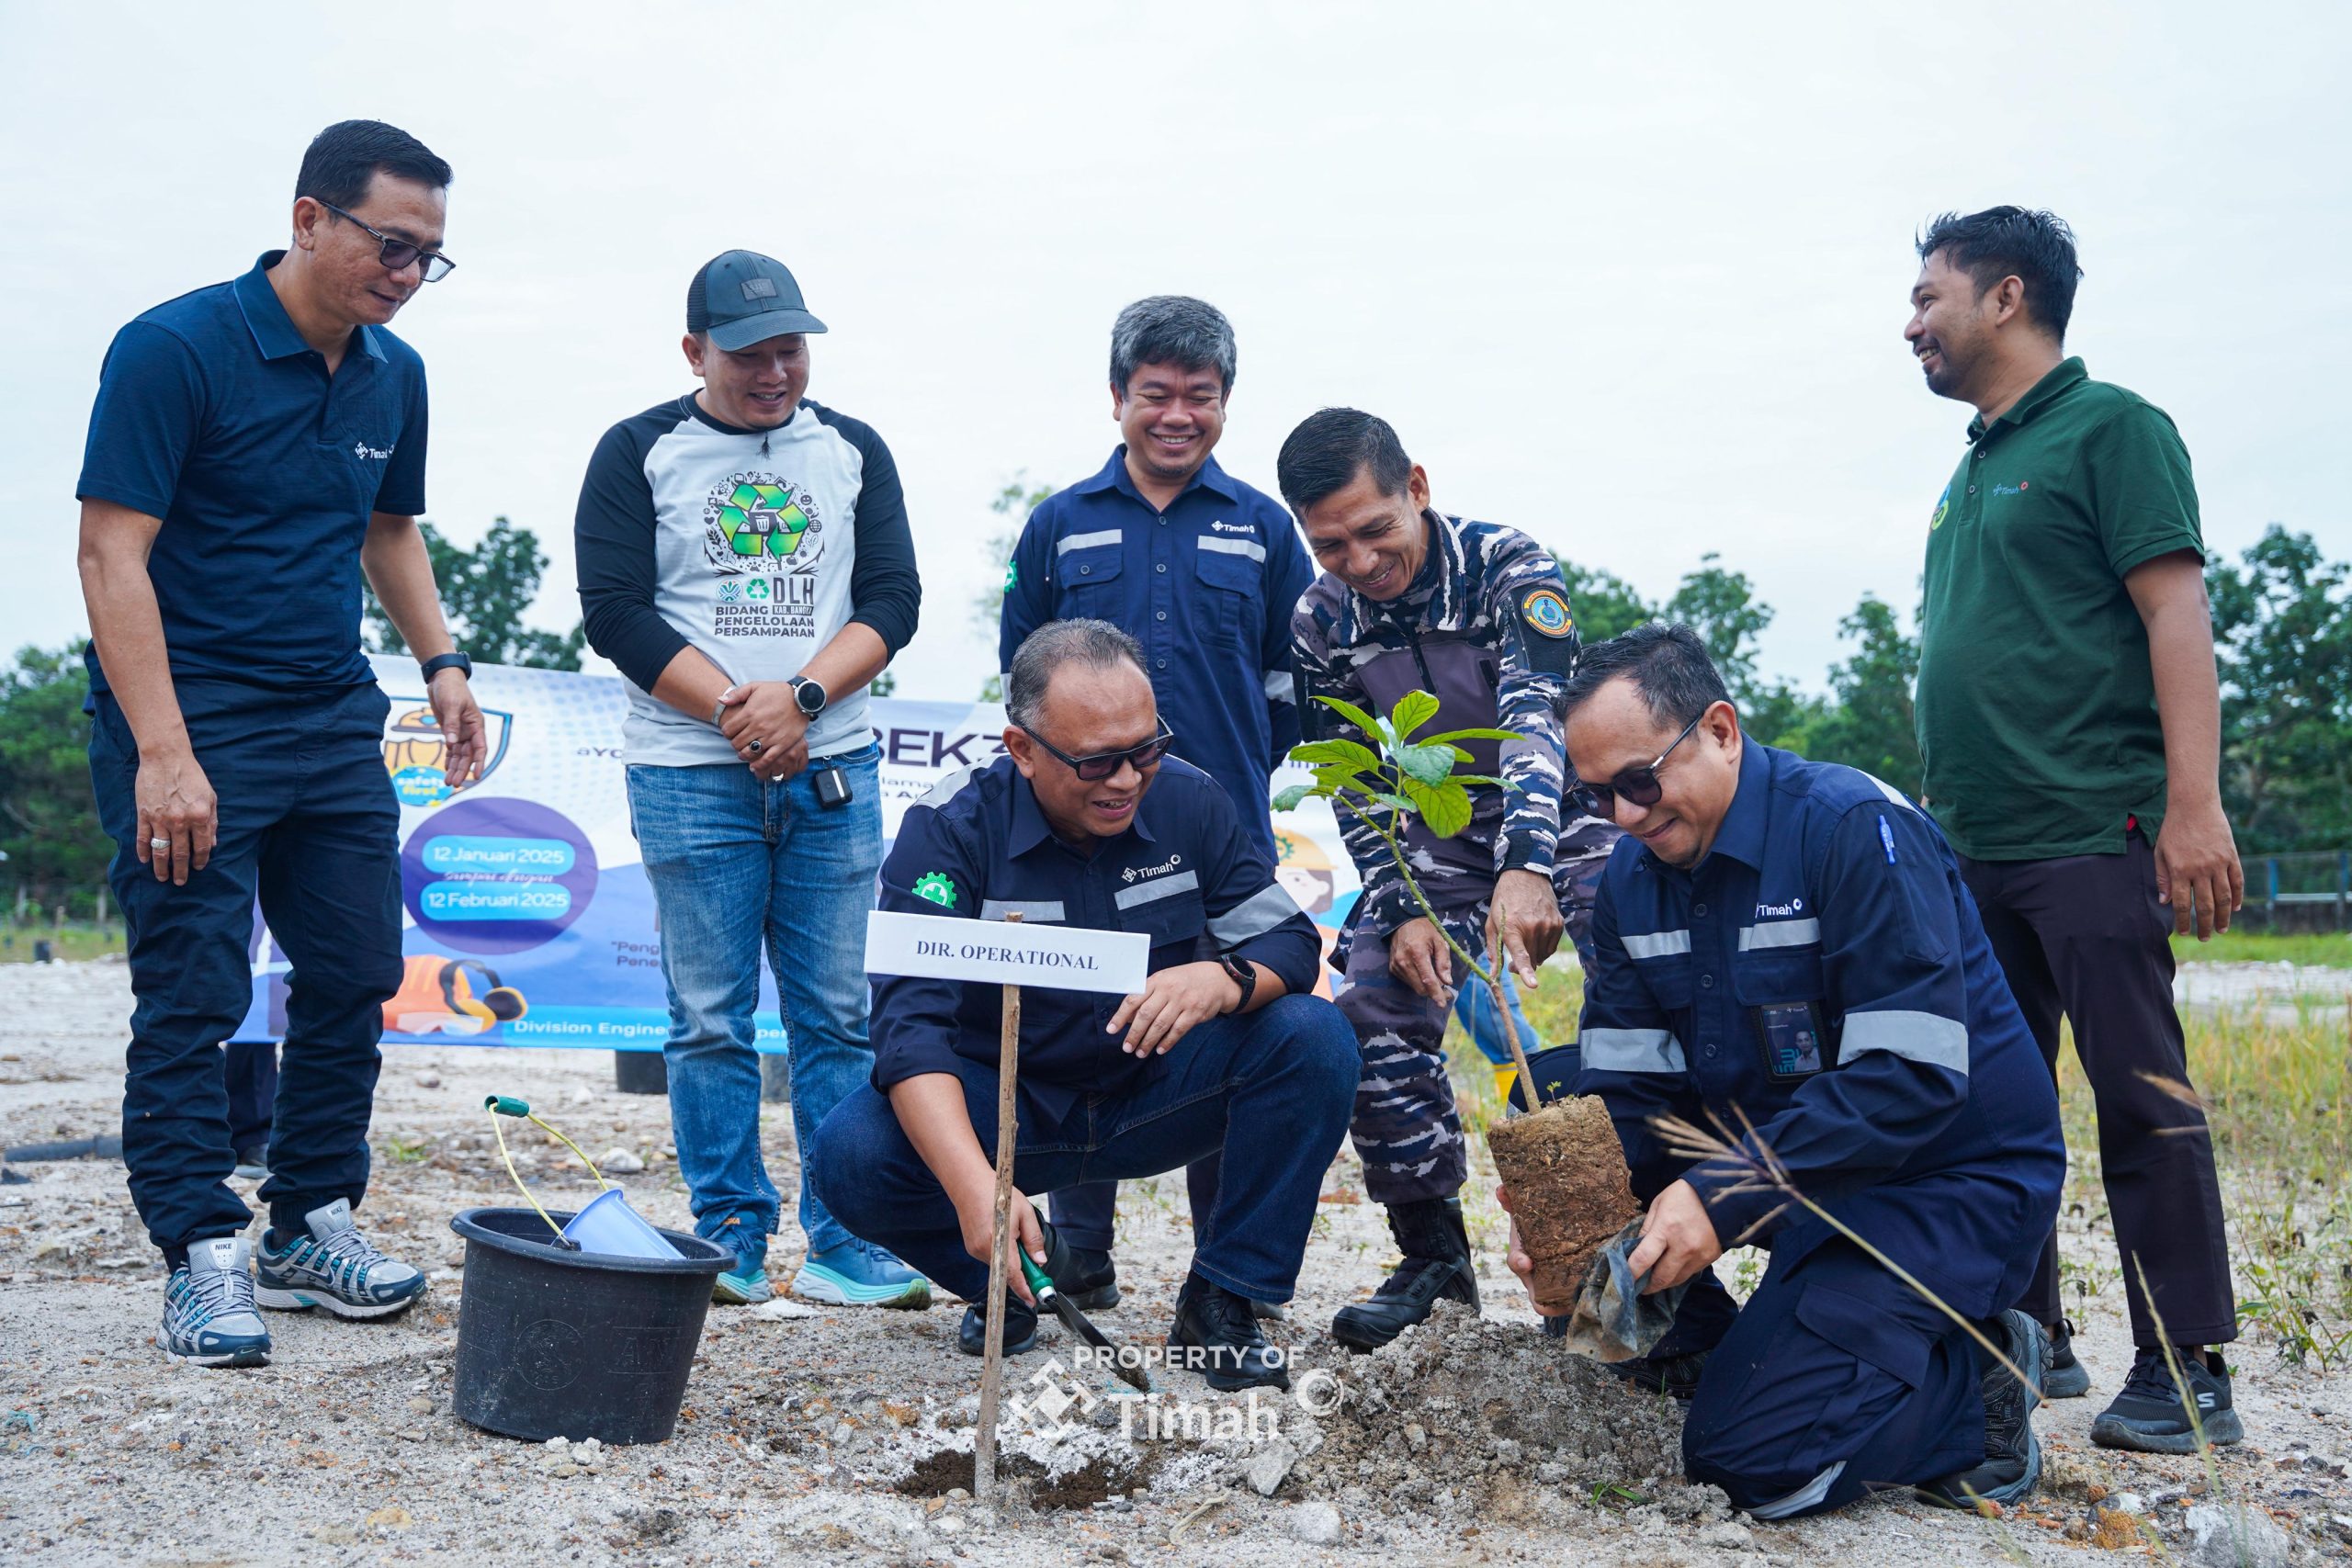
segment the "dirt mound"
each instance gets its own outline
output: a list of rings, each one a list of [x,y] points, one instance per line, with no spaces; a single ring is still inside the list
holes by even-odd
[[[1721,1494],[1679,1482],[1682,1408],[1669,1399],[1634,1389],[1586,1358],[1571,1354],[1532,1325],[1482,1321],[1456,1303],[1441,1303],[1431,1320],[1374,1354],[1340,1359],[1317,1355],[1313,1365],[1340,1378],[1345,1395],[1318,1423],[1319,1438],[1293,1472],[1297,1482],[1339,1497],[1343,1512],[1495,1517],[1548,1510],[1544,1503],[1589,1506],[1679,1500],[1693,1514],[1716,1514]]]
[[[1071,1468],[1056,1473],[1037,1460],[1015,1452],[999,1455],[999,1477],[1019,1488],[1030,1506],[1043,1510],[1087,1508],[1148,1485],[1154,1466],[1152,1454],[1130,1451],[1100,1453]],[[975,1461],[972,1452],[944,1448],[919,1459],[911,1472],[892,1488],[902,1495],[919,1497],[944,1496],[958,1487],[968,1494],[975,1484]]]

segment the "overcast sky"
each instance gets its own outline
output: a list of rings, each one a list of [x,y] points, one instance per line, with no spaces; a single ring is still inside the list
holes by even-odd
[[[686,279],[710,254],[742,245],[785,259],[832,332],[815,342],[812,395],[877,427],[903,471],[927,590],[922,630],[899,663],[903,695],[967,697],[995,661],[967,604],[1002,569],[984,557],[989,497],[1013,473],[1065,483],[1097,468],[1116,439],[1104,384],[1108,326],[1121,304],[1149,292],[1200,294],[1235,321],[1241,365],[1219,460],[1269,491],[1281,437],[1317,406],[1351,402],[1390,418],[1448,510],[1507,524],[1661,596],[1710,549],[1752,575],[1778,614],[1762,664],[1815,686],[1840,650],[1835,624],[1868,591],[1911,613],[1929,511],[1959,454],[1969,410],[1928,395],[1902,341],[1916,231],[1931,213],[2011,201],[2055,209],[2077,229],[2086,270],[2068,348],[2172,412],[2195,458],[2209,545],[2233,555],[2277,519],[2352,557],[2352,457],[2342,387],[2352,335],[2346,287],[2352,8],[2337,6],[1603,6],[621,4],[167,6],[0,3],[0,643],[56,643],[86,628],[74,570],[74,481],[100,355],[121,321],[284,243],[293,176],[307,139],[334,118],[380,117],[414,132],[456,166],[447,249],[461,264],[396,321],[432,377],[431,516],[469,543],[500,513],[537,532],[554,560],[536,619],[566,627],[577,617],[570,533],[582,464],[609,423],[691,387],[678,348]]]

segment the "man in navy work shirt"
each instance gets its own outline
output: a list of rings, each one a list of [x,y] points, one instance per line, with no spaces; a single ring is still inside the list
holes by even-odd
[[[1096,617],[1121,626],[1139,641],[1160,712],[1181,740],[1181,755],[1224,785],[1245,829],[1269,860],[1274,856],[1268,778],[1300,736],[1288,654],[1290,614],[1314,573],[1282,505],[1227,474],[1211,456],[1223,430],[1238,363],[1234,333],[1223,312],[1195,298],[1159,295],[1131,303],[1113,325],[1108,382],[1122,441],[1098,473],[1045,500],[1029,517],[1008,569],[1000,635],[1001,670],[1035,628],[1057,617]],[[1062,1235],[1077,1251],[1082,1275],[1070,1298],[1082,1305],[1109,1305],[1118,1298],[1111,1258],[1116,1185],[1105,1183],[1055,1194],[1052,1211]],[[1187,1173],[1195,1224],[1216,1205],[1216,1167],[1212,1160]]]
[[[424,509],[426,384],[420,357],[385,326],[419,288],[440,277],[448,165],[405,132],[375,121],[345,121],[322,131],[301,163],[288,250],[266,253],[246,275],[159,305],[121,329],[106,356],[81,476],[80,570],[91,624],[92,774],[103,825],[119,846],[108,876],[124,913],[136,1006],[127,1062],[122,1141],[133,1201],[171,1269],[158,1345],[174,1358],[210,1365],[264,1365],[271,1345],[255,1306],[375,1318],[401,1311],[425,1290],[424,1276],[364,1240],[350,1218],[365,1193],[382,1005],[402,978],[398,810],[379,750],[388,705],[357,639],[362,573],[422,666],[452,789],[465,786],[482,761],[482,721],[445,624],[416,516]],[[255,900],[291,960],[285,1047],[262,1196],[270,1210],[255,1287],[246,1201],[227,1184],[234,1165],[220,1045],[245,1015],[252,995],[247,944]]]
[[[1631,1266],[1652,1292],[1695,1280],[1664,1353],[1708,1350],[1683,1432],[1684,1471],[1761,1518],[1781,1518],[1842,1506],[1873,1487],[1910,1483],[1929,1503],[2016,1502],[2038,1481],[2041,1456],[2030,1423],[2049,1348],[2041,1325],[2013,1309],[2054,1213],[2064,1166],[2054,1091],[1937,826],[1894,790],[1856,769],[1809,761],[1747,739],[1702,644],[1687,627],[1651,625],[1585,649],[1568,690],[1567,748],[1589,807],[1625,829],[1598,894],[1576,1089],[1605,1100],[1648,1213]],[[1968,1318],[2031,1383],[2030,1388],[1890,1269],[1744,1164],[1769,1150],[1792,1184]],[[1771,1249],[1767,1278],[1736,1315],[1707,1266],[1741,1241]],[[1650,1121],[1662,1114],[1744,1133],[1736,1152],[1694,1161],[1672,1152]],[[1512,1268],[1528,1272],[1515,1232]]]
[[[1154,1175],[1224,1150],[1222,1180],[1179,1298],[1169,1344],[1198,1351],[1213,1387],[1287,1386],[1287,1372],[1259,1330],[1252,1301],[1286,1302],[1295,1286],[1323,1178],[1347,1123],[1358,1071],[1351,1032],[1332,1004],[1311,996],[1320,942],[1215,780],[1172,756],[1134,639],[1102,621],[1054,622],[1032,634],[1010,663],[1005,758],[948,778],[908,812],[881,873],[881,908],[949,919],[1042,921],[1149,935],[1149,980],[1129,997],[1029,987],[1023,995],[1014,1184],[1024,1192]],[[1001,987],[939,979],[876,976],[874,986],[874,1080],[843,1101],[820,1130],[811,1169],[821,1198],[851,1230],[882,1243],[967,1302],[983,1298],[992,1227]],[[1015,1193],[1013,1240],[1057,1278],[1070,1267],[1068,1245]],[[1009,1352],[1033,1344],[1036,1313],[1017,1278],[1003,1336]],[[977,1305],[963,1322],[962,1348],[980,1354],[987,1324]]]

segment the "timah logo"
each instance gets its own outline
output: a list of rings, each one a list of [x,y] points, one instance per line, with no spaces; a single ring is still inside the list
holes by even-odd
[[[1140,877],[1154,877],[1169,874],[1182,865],[1182,853],[1174,853],[1167,861],[1158,865],[1142,868],[1129,867],[1122,872],[1123,880],[1131,885]]]
[[[353,449],[354,456],[363,459],[381,461],[389,459],[393,454],[394,447],[374,447],[362,441],[356,444]]]

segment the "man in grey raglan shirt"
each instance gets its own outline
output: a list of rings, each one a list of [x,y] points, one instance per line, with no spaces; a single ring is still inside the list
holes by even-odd
[[[772,1296],[764,1258],[781,1203],[762,1161],[753,1015],[764,943],[788,1028],[796,1138],[805,1161],[817,1125],[872,1072],[862,940],[882,854],[877,747],[866,718],[868,685],[915,632],[921,591],[899,481],[889,451],[871,427],[806,399],[809,334],[826,331],[781,263],[739,249],[707,262],[689,285],[684,355],[704,387],[624,421],[606,433],[587,469],[575,527],[586,637],[628,679],[632,704],[624,736],[631,815],[655,903],[673,1020],[666,1053],[675,1145],[699,1234],[735,1249],[738,1265],[716,1283],[718,1301],[753,1303]],[[791,1287],[801,1297],[839,1304],[927,1306],[929,1284],[893,1256],[846,1233],[803,1182],[797,1210],[809,1251]]]

